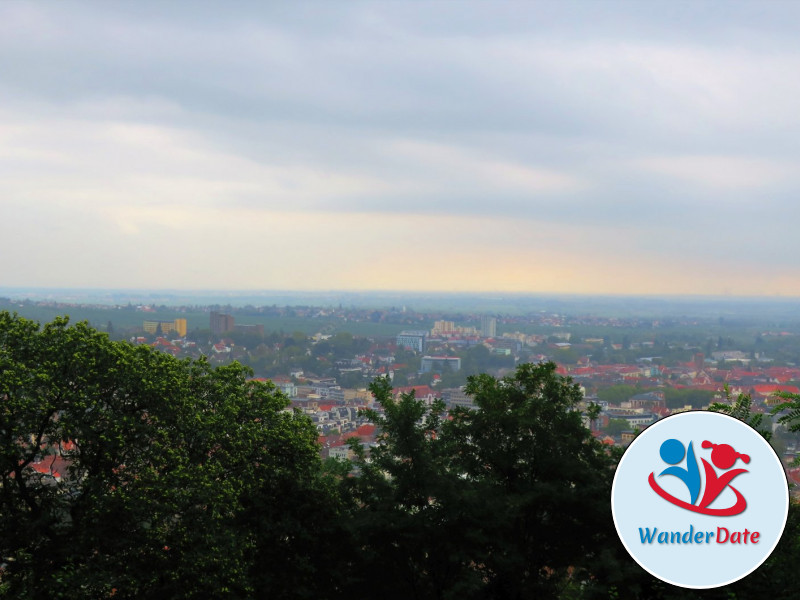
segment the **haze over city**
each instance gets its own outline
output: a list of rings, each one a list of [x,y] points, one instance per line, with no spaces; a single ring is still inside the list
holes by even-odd
[[[797,222],[800,43],[796,34],[800,5],[789,3],[470,2],[132,3],[5,3],[0,4],[0,233],[5,250],[0,276],[3,286],[102,288],[505,291],[538,293],[800,295]]]

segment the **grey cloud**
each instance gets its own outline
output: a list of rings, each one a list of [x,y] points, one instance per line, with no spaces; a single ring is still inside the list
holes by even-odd
[[[548,223],[603,227],[627,226],[655,233],[630,238],[633,248],[657,254],[670,230],[682,250],[721,258],[735,253],[742,238],[750,240],[749,255],[765,259],[794,252],[799,248],[785,225],[796,217],[800,181],[764,176],[763,185],[715,188],[669,170],[646,169],[640,162],[708,156],[789,164],[800,159],[796,142],[800,124],[794,101],[800,91],[800,45],[793,32],[800,8],[795,4],[634,2],[242,3],[113,3],[0,4],[0,94],[8,121],[72,120],[78,123],[103,121],[173,128],[203,140],[208,149],[246,161],[249,176],[257,180],[258,170],[303,169],[322,178],[334,174],[370,183],[288,196],[256,189],[221,192],[220,205],[268,210],[286,208],[290,197],[292,210],[517,218]],[[526,191],[525,187],[476,173],[469,161],[483,161],[574,180],[575,188]],[[190,168],[158,167],[116,147],[119,172],[138,169],[160,177],[189,177]],[[403,142],[449,148],[469,158],[461,162],[392,151]],[[35,158],[5,164],[6,171],[37,170]],[[64,177],[92,176],[92,165],[65,169]],[[215,174],[221,179],[238,177],[234,168]]]
[[[18,55],[6,61],[7,84],[59,99],[86,96],[151,94],[175,101],[202,121],[208,113],[262,122],[271,119],[380,132],[398,131],[458,136],[466,132],[519,131],[565,136],[616,137],[635,144],[645,134],[653,144],[672,136],[676,122],[683,124],[686,141],[696,143],[706,125],[686,113],[693,98],[675,99],[658,83],[658,72],[644,78],[636,71],[614,73],[615,65],[548,65],[512,56],[516,50],[554,48],[553,59],[559,60],[558,50],[571,42],[555,42],[560,30],[595,32],[612,24],[614,11],[605,7],[600,24],[589,22],[598,10],[593,3],[572,3],[560,12],[551,4],[535,5],[513,4],[514,9],[496,10],[485,4],[468,4],[469,10],[455,11],[434,3],[421,10],[400,9],[396,4],[356,4],[348,11],[323,11],[330,21],[313,17],[325,4],[302,5],[295,11],[261,11],[245,4],[256,15],[249,24],[240,11],[220,12],[221,26],[213,27],[212,15],[181,20],[170,10],[129,11],[123,16],[107,9],[97,14],[84,9],[71,18],[77,26],[57,35],[58,42],[41,48],[21,42],[22,62]],[[517,47],[503,52],[501,41],[510,29]],[[378,13],[377,36],[364,24],[370,13]],[[606,36],[598,36],[597,44],[607,44]],[[630,5],[622,5],[630,12],[639,12]],[[526,23],[528,36],[519,30]]]

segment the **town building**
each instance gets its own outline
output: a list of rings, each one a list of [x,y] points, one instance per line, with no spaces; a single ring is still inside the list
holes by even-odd
[[[434,371],[438,372],[447,371],[458,372],[461,368],[461,359],[458,357],[436,356],[424,356],[421,361],[420,372],[425,373]]]
[[[454,335],[456,331],[456,327],[454,321],[438,320],[440,321],[435,321],[434,326],[431,332],[431,335],[436,336],[447,336]]]
[[[474,408],[476,407],[473,396],[466,394],[463,387],[459,388],[450,388],[442,390],[442,399],[445,403],[448,409],[459,407],[468,408]]]
[[[396,342],[398,347],[400,347],[418,352],[424,352],[425,350],[428,332],[426,331],[403,331],[397,335]]]
[[[187,322],[185,318],[179,318],[172,321],[146,320],[143,323],[143,330],[148,333],[165,335],[174,331],[179,337],[185,337],[187,332]]]
[[[497,322],[495,317],[485,315],[481,317],[481,336],[485,338],[492,338],[497,335],[496,322]]]
[[[213,334],[220,335],[228,332],[234,330],[235,326],[234,319],[232,315],[212,311],[210,314],[210,328]]]

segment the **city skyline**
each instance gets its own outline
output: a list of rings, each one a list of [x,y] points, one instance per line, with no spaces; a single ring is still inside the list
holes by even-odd
[[[798,216],[800,119],[793,105],[800,89],[800,42],[794,32],[800,6],[788,3],[722,2],[514,2],[412,3],[380,2],[267,4],[63,2],[46,4],[0,4],[0,236],[6,249],[0,280],[5,287],[277,290],[385,290],[654,295],[800,296],[799,240],[791,227]]]

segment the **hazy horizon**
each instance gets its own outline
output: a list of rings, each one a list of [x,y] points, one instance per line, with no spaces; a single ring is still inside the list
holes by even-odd
[[[544,312],[576,315],[673,317],[678,316],[715,318],[728,316],[768,318],[779,317],[793,321],[800,319],[800,298],[784,297],[615,295],[536,293],[444,292],[396,290],[337,290],[315,291],[289,290],[235,290],[101,289],[14,288],[0,286],[0,298],[10,298],[12,303],[26,301],[74,305],[120,306],[127,304],[173,307],[184,306],[230,306],[234,308],[249,306],[306,306],[404,310],[428,312],[457,312],[514,315]]]

